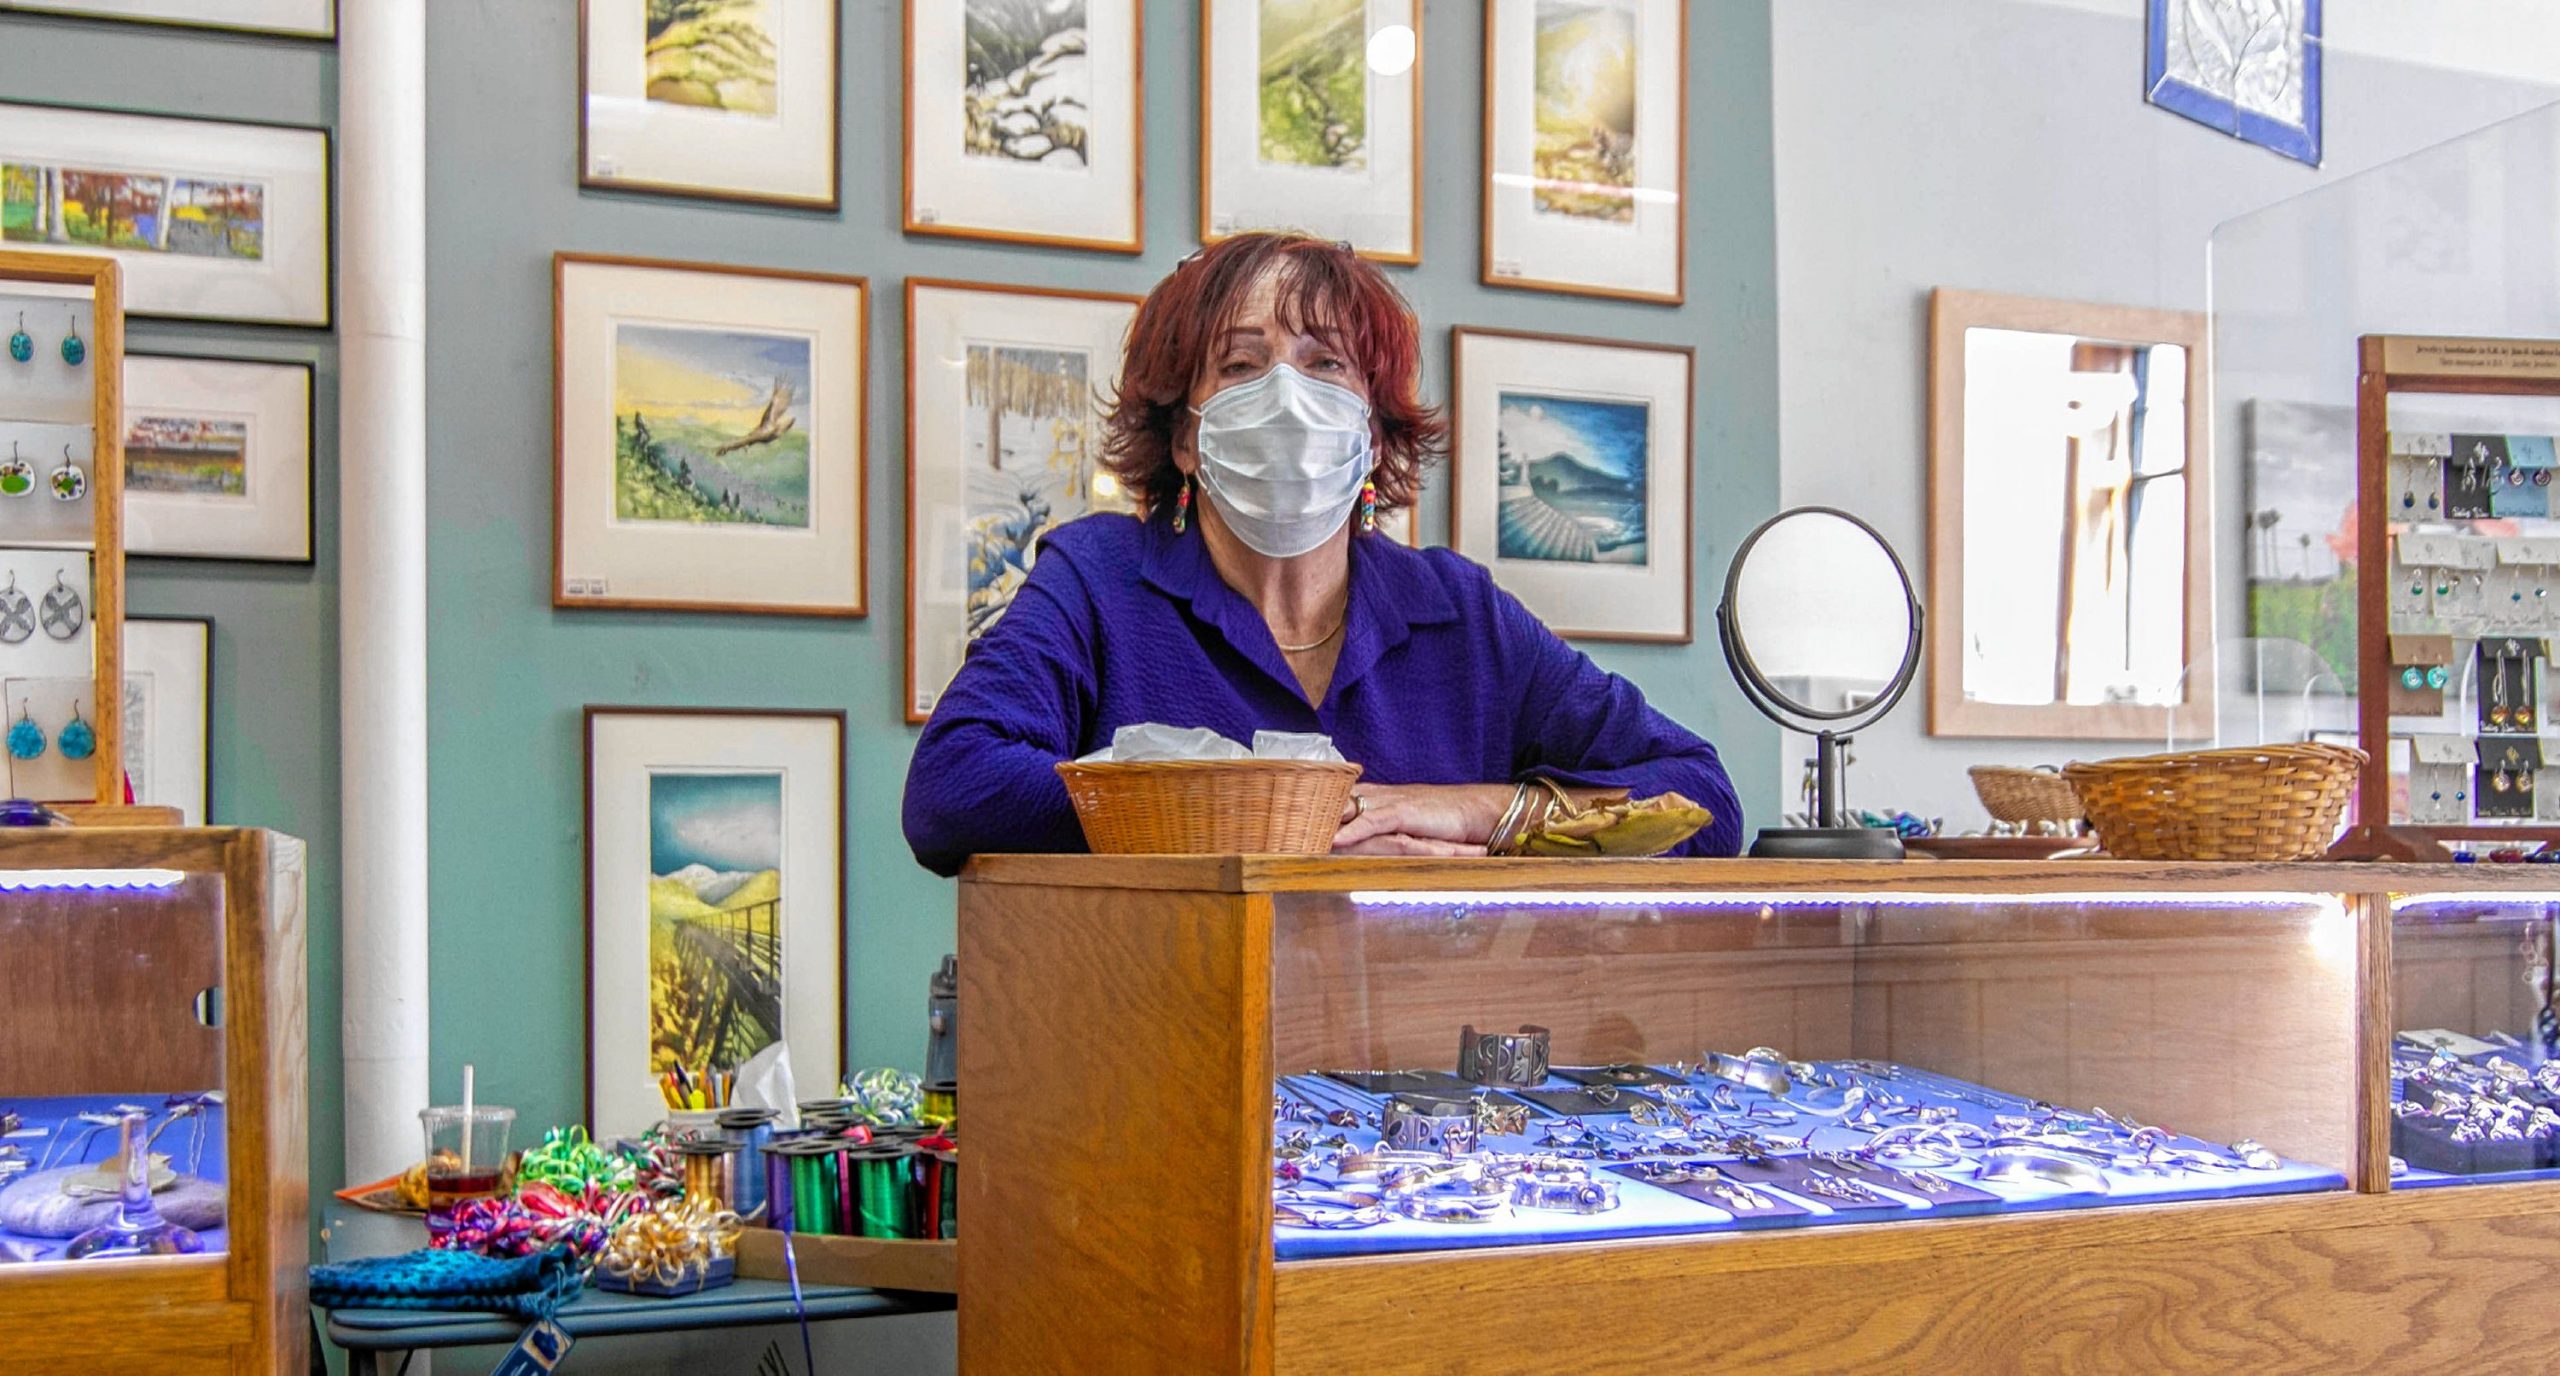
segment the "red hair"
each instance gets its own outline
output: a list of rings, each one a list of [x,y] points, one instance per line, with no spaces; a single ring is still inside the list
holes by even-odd
[[[1106,420],[1105,465],[1147,514],[1173,504],[1185,480],[1173,457],[1176,440],[1192,425],[1188,393],[1239,310],[1266,271],[1281,273],[1276,304],[1282,326],[1296,334],[1327,334],[1364,379],[1371,407],[1378,502],[1385,510],[1412,506],[1426,465],[1444,451],[1448,427],[1445,416],[1419,399],[1420,327],[1413,310],[1379,269],[1342,246],[1299,234],[1249,233],[1228,238],[1191,256],[1154,288],[1138,309],[1126,343],[1119,385]]]

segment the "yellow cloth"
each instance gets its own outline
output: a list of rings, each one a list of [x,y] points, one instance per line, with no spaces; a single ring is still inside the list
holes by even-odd
[[[1659,855],[1686,840],[1713,821],[1711,811],[1676,792],[1634,801],[1624,790],[1578,804],[1562,789],[1543,779],[1555,795],[1555,804],[1540,826],[1523,839],[1522,854],[1551,857]]]

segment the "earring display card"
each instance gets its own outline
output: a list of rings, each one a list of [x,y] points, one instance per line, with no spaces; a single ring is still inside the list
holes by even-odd
[[[2504,435],[2473,435],[2454,434],[2448,487],[2448,516],[2453,519],[2484,519],[2493,515],[2492,503],[2499,474],[2507,462],[2507,441]]]
[[[47,288],[25,283],[0,292],[0,333],[8,346],[0,352],[0,420],[72,425],[94,423],[97,385],[93,345],[96,338],[92,303],[86,288]]]
[[[2446,520],[2444,505],[2445,485],[2445,465],[2442,458],[2395,455],[2390,462],[2390,489],[2395,495],[2391,516],[2397,520],[2414,522]]]
[[[2412,768],[2409,787],[2408,818],[2414,823],[2452,825],[2470,821],[2472,770],[2476,758],[2473,743],[2468,737],[2448,734],[2425,734],[2411,737]],[[2554,798],[2560,798],[2560,790],[2552,790]]]
[[[2527,737],[2487,737],[2477,742],[2477,760],[2474,793],[2479,818],[2512,820],[2535,817],[2535,798],[2542,759],[2540,740]]]
[[[0,420],[0,540],[13,545],[34,545],[83,550],[94,548],[96,520],[91,488],[96,469],[94,428],[89,425],[32,424]]]
[[[23,722],[31,722],[42,737],[42,752],[31,758],[19,759],[14,746],[7,756],[12,797],[48,802],[93,800],[96,786],[95,760],[64,755],[61,735],[75,720],[95,726],[93,676],[56,678],[8,678],[3,680],[8,729],[13,732]]]

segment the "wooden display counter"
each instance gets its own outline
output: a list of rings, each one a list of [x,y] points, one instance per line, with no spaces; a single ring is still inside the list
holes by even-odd
[[[2390,1191],[2387,1110],[2394,893],[2560,893],[2539,867],[1950,862],[1371,861],[1258,857],[986,857],[962,878],[959,921],[972,1226],[960,1251],[960,1356],[965,1373],[1614,1372],[1658,1364],[1760,1372],[2082,1370],[2538,1370],[2560,1343],[2560,1314],[2537,1298],[2560,1246],[2560,1182]],[[2226,1142],[2244,1134],[2351,1182],[2323,1193],[1736,1233],[1276,1261],[1270,1193],[1274,1076],[1322,1068],[1444,1068],[1462,1023],[1552,1027],[1558,1064],[1681,1060],[1768,1043],[1799,1057],[1888,1059]]]

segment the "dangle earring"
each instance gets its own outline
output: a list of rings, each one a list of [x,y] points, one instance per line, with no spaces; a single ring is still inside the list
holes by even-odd
[[[31,362],[34,350],[34,342],[24,325],[23,310],[18,317],[18,327],[9,339],[8,348],[11,359],[20,363]]]
[[[61,754],[67,759],[78,761],[90,758],[95,752],[97,743],[94,730],[80,715],[78,705],[75,701],[70,722],[62,728],[56,739]]]
[[[77,333],[75,316],[60,347],[61,355],[65,363],[74,367],[81,366],[87,355],[87,349],[85,344]]]
[[[63,463],[49,474],[52,498],[64,502],[75,501],[85,496],[88,487],[85,471],[75,463],[71,456],[70,446],[66,445],[63,451]]]
[[[23,497],[32,491],[35,485],[35,469],[19,455],[17,444],[13,440],[9,459],[0,463],[0,496]]]
[[[0,644],[18,644],[31,638],[36,628],[36,611],[30,598],[17,587],[16,577],[13,570],[6,585],[0,587]]]
[[[32,760],[44,755],[47,743],[43,729],[33,722],[27,706],[22,703],[20,718],[9,727],[6,739],[6,747],[10,757],[21,760]]]
[[[1186,477],[1176,503],[1173,525],[1174,534],[1180,535],[1187,530],[1193,498],[1193,479]]]
[[[76,637],[86,623],[87,610],[78,592],[68,584],[63,572],[58,571],[56,584],[42,596],[40,608],[42,625],[48,636],[57,640],[67,641]]]
[[[1374,481],[1364,481],[1360,501],[1360,528],[1365,533],[1373,533],[1377,528],[1377,494]]]

